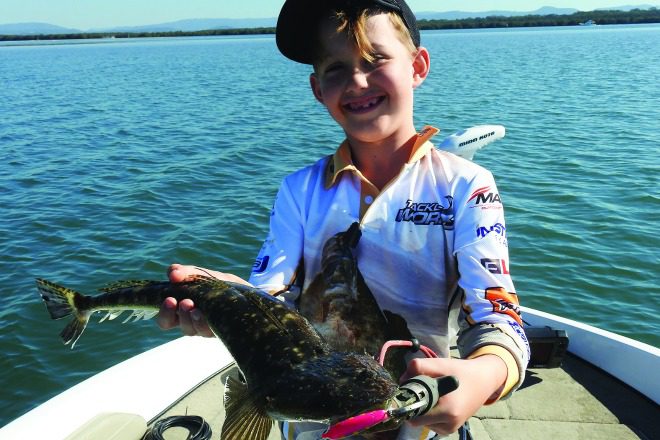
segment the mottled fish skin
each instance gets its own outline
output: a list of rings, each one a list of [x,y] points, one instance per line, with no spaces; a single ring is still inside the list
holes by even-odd
[[[101,295],[87,296],[44,280],[37,280],[38,288],[52,318],[57,319],[73,315],[73,319],[61,334],[65,343],[74,343],[80,337],[91,314],[97,311],[139,310],[137,317],[157,311],[166,297],[173,297],[179,300],[190,297],[204,315],[215,335],[222,340],[241,370],[247,382],[247,390],[240,390],[240,384],[230,388],[227,411],[232,424],[221,437],[226,440],[244,439],[247,431],[256,440],[267,434],[273,419],[288,420],[309,420],[334,422],[371,409],[387,407],[397,388],[390,374],[369,356],[333,350],[304,317],[281,301],[258,289],[244,285],[199,276],[195,280],[179,283],[152,281],[134,281],[118,283],[103,289]],[[263,425],[256,433],[244,426],[243,420],[248,418],[244,412],[254,413],[255,420]]]
[[[376,356],[385,342],[394,339],[410,340],[412,336],[403,317],[388,311],[382,311],[359,270],[353,250],[359,241],[361,234],[358,223],[353,223],[346,231],[338,233],[327,240],[323,248],[321,270],[299,298],[299,310],[310,321],[323,337],[334,349],[346,351],[363,352]],[[405,370],[404,351],[394,350],[397,354],[386,360],[386,368],[397,378]]]

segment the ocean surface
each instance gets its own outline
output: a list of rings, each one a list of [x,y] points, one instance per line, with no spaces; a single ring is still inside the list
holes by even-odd
[[[58,334],[65,323],[50,321],[35,288],[34,277],[44,277],[87,293],[119,279],[165,279],[166,266],[175,261],[247,275],[266,232],[271,204],[283,176],[333,151],[343,135],[308,91],[308,67],[287,61],[277,51],[272,36],[231,37],[3,43],[0,47],[0,288],[0,426],[70,386],[126,358],[181,335],[177,332],[161,332],[153,322],[91,324],[73,351],[61,344]],[[510,268],[522,304],[575,319],[660,347],[660,341],[660,33],[659,25],[423,32],[422,39],[432,56],[432,73],[416,94],[416,124],[432,124],[443,130],[437,139],[472,125],[491,123],[505,125],[507,136],[478,153],[475,160],[494,172],[505,208],[511,259]]]

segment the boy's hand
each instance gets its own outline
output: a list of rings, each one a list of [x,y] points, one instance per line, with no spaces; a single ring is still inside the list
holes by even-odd
[[[427,426],[439,435],[447,435],[457,431],[486,401],[497,394],[504,384],[507,376],[507,368],[505,362],[495,355],[486,355],[468,360],[448,358],[413,359],[408,365],[407,371],[401,376],[402,381],[421,374],[433,377],[439,377],[451,375],[455,376],[459,382],[459,387],[454,391],[441,397],[435,407],[425,414],[410,421],[413,426]]]
[[[157,325],[164,330],[180,327],[183,334],[189,336],[197,335],[207,337],[213,337],[214,335],[202,313],[196,308],[192,300],[188,299],[184,299],[179,302],[174,298],[168,297],[164,301],[156,318]],[[194,266],[174,264],[168,268],[168,275],[170,282],[176,283],[185,281],[193,276],[198,275],[209,276],[227,281],[237,282],[247,284],[244,280],[234,275],[208,270]]]
[[[164,300],[156,319],[156,321],[159,327],[164,330],[179,327],[184,335],[189,336],[196,336],[213,337],[214,335],[201,312],[195,308],[193,301],[189,299],[185,299],[178,303],[175,298],[169,297]]]

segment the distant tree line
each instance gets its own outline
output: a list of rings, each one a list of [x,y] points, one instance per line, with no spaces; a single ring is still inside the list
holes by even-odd
[[[421,30],[520,27],[561,26],[572,26],[592,20],[599,24],[631,24],[660,23],[660,9],[654,7],[646,10],[638,9],[627,11],[607,10],[584,12],[580,11],[567,15],[530,15],[506,17],[502,16],[491,16],[480,18],[472,18],[449,20],[440,19],[434,20],[421,19],[417,22]],[[217,29],[198,31],[146,32],[107,32],[29,35],[0,35],[0,41],[48,40],[77,39],[126,38],[202,36],[241,35],[275,34],[275,27],[258,27],[260,28]]]
[[[660,9],[652,8],[647,10],[635,9],[628,11],[607,10],[584,12],[580,11],[572,14],[560,15],[556,14],[546,15],[530,15],[506,17],[502,16],[491,16],[480,18],[471,18],[452,20],[419,20],[418,24],[421,30],[448,29],[463,29],[486,28],[517,27],[564,26],[572,26],[592,20],[599,24],[633,24],[660,23]]]
[[[0,35],[0,41],[16,41],[39,40],[85,39],[120,38],[149,38],[172,37],[203,36],[242,35],[275,34],[275,27],[259,27],[257,28],[245,28],[217,29],[197,31],[179,31],[157,32],[110,32],[51,34],[27,35]]]

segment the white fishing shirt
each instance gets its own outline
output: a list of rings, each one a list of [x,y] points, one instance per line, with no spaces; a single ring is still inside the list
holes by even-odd
[[[359,221],[362,235],[355,251],[359,269],[382,310],[389,310],[402,316],[414,336],[442,356],[448,356],[451,331],[448,325],[461,328],[463,333],[485,324],[493,324],[500,330],[483,337],[468,338],[466,355],[484,345],[500,345],[513,354],[522,380],[529,353],[527,342],[522,331],[517,298],[511,277],[502,201],[491,173],[482,167],[452,154],[435,149],[429,140],[439,130],[428,126],[419,134],[410,158],[397,176],[380,191],[365,179],[352,163],[349,144],[345,141],[335,153],[286,177],[281,185],[271,214],[269,234],[254,265],[249,282],[269,292],[287,290],[297,295],[302,290],[291,287],[301,279],[297,268],[304,268],[303,292],[321,268],[322,249],[328,238],[347,229],[354,222]],[[450,301],[457,290],[459,295],[453,305],[461,309],[461,314],[449,316]]]

